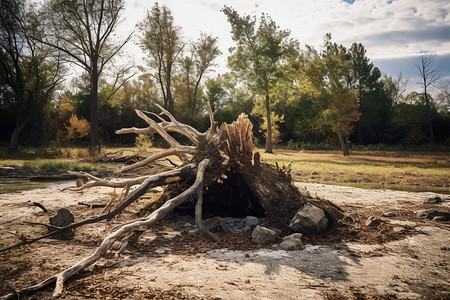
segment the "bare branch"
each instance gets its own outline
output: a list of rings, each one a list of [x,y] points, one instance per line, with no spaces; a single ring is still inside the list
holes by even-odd
[[[168,149],[168,150],[156,153],[143,160],[138,162],[131,165],[122,167],[119,172],[126,172],[137,168],[142,167],[158,159],[168,156],[172,155],[189,154],[195,154],[197,151],[195,147],[187,146],[180,146],[176,148],[174,148]]]
[[[198,166],[198,170],[195,182],[192,186],[177,196],[169,200],[158,209],[145,218],[125,225],[107,236],[93,254],[85,258],[69,268],[57,274],[52,276],[37,284],[21,290],[15,294],[9,294],[1,298],[4,299],[12,299],[18,295],[22,295],[36,291],[55,283],[55,287],[53,297],[58,297],[62,294],[65,281],[82,270],[91,265],[104,256],[112,244],[116,241],[126,239],[134,229],[141,227],[149,227],[161,219],[169,213],[176,207],[189,199],[193,193],[195,193],[202,184],[205,170],[209,165],[210,163],[209,159],[204,159]]]
[[[194,175],[195,164],[190,164],[176,170],[173,170],[150,176],[142,182],[142,184],[137,188],[116,207],[115,209],[108,213],[92,218],[81,221],[77,223],[73,223],[67,226],[59,228],[59,229],[36,238],[30,239],[10,246],[2,249],[0,249],[0,252],[6,251],[26,244],[30,244],[53,235],[57,233],[79,227],[86,224],[92,224],[104,220],[113,218],[115,216],[137,199],[143,195],[150,189],[154,187],[171,184],[186,180]]]

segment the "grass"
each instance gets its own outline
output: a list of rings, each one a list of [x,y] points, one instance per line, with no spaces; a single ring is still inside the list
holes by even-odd
[[[22,166],[22,170],[33,173],[44,172],[62,172],[70,170],[73,171],[81,171],[90,172],[106,166],[106,164],[99,164],[91,162],[80,162],[74,159],[51,159],[53,160],[47,159],[49,160],[42,160],[24,161]]]
[[[259,149],[263,160],[273,164],[277,163],[279,167],[290,169],[292,177],[296,181],[354,186],[365,188],[388,188],[401,190],[422,191],[430,191],[450,194],[450,152],[385,151],[376,150],[372,151],[363,150],[352,151],[349,157],[343,157],[340,151],[304,150],[296,150],[276,149],[273,154],[266,154],[263,149]],[[64,172],[68,170],[89,172],[101,169],[115,167],[111,164],[99,163],[95,162],[95,157],[85,157],[88,153],[87,149],[65,148],[61,149],[62,157],[52,159],[44,158],[48,152],[41,149],[24,148],[17,154],[9,155],[0,147],[0,166],[19,166],[30,172]],[[104,148],[101,155],[108,153],[120,152],[124,155],[131,155],[136,154],[138,148]],[[161,151],[163,149],[151,148],[149,152]]]
[[[429,191],[445,193],[450,193],[450,155],[446,152],[423,153],[419,152],[391,151],[353,151],[349,157],[345,157],[338,151],[300,151],[277,149],[274,154],[267,154],[260,150],[263,159],[270,163],[276,163],[280,166],[291,163],[291,175],[295,181],[312,182],[353,186],[365,188],[386,188],[415,191]]]

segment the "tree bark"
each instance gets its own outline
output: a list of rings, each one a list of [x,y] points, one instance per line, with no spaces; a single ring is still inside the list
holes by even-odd
[[[270,101],[268,92],[265,96],[265,106],[266,110],[267,126],[267,136],[265,148],[265,152],[268,153],[272,153],[272,129],[271,118]]]
[[[104,180],[83,172],[77,174],[82,177],[88,177],[90,182],[78,188],[74,188],[70,190],[79,191],[96,186],[122,187],[127,192],[130,186],[139,185],[131,194],[126,196],[120,204],[110,213],[86,220],[61,228],[57,228],[56,232],[101,220],[111,218],[145,193],[149,188],[177,183],[174,195],[166,193],[160,199],[168,199],[157,209],[149,213],[146,217],[124,225],[105,237],[100,245],[93,253],[67,269],[42,281],[36,285],[22,289],[18,293],[6,295],[0,299],[11,299],[25,295],[55,284],[54,297],[62,294],[64,282],[105,255],[115,241],[125,243],[134,232],[139,228],[152,226],[178,206],[193,199],[197,200],[195,215],[196,224],[200,232],[214,241],[219,241],[218,237],[206,229],[202,223],[203,198],[218,185],[228,185],[234,190],[244,185],[248,187],[250,199],[244,203],[243,208],[247,209],[255,205],[261,205],[267,217],[268,224],[287,232],[289,223],[296,211],[309,201],[324,209],[331,224],[335,224],[342,214],[340,209],[326,201],[314,200],[303,195],[293,184],[289,173],[272,165],[262,162],[253,141],[252,125],[246,114],[241,114],[233,124],[222,124],[218,129],[209,105],[211,127],[204,133],[200,133],[188,125],[177,122],[170,112],[158,106],[170,121],[165,121],[161,116],[157,116],[161,122],[157,123],[140,111],[135,111],[149,126],[145,128],[128,128],[117,131],[117,133],[152,133],[156,132],[170,144],[172,148],[151,156],[143,162],[139,162],[121,169],[119,173],[142,167],[157,159],[163,158],[178,152],[191,156],[186,165],[176,170],[164,172],[160,174],[118,181]],[[196,146],[181,146],[168,132],[178,132],[189,138]],[[237,182],[239,186],[232,186]]]
[[[344,156],[349,156],[348,142],[348,138],[346,138],[339,130],[337,134],[338,134],[339,141],[341,148],[342,151]]]
[[[98,82],[99,78],[98,67],[98,63],[96,58],[91,58],[91,63],[90,86],[90,150],[98,154],[100,151],[99,122],[98,105]]]

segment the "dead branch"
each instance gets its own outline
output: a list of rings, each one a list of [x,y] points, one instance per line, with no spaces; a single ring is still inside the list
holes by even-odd
[[[182,193],[171,199],[165,202],[166,203],[145,218],[122,226],[122,227],[107,236],[93,254],[85,258],[69,268],[57,274],[52,276],[37,284],[21,290],[14,294],[9,294],[4,296],[0,299],[13,299],[16,297],[22,297],[29,293],[45,288],[55,282],[55,287],[53,297],[58,297],[62,294],[65,281],[80,271],[91,265],[105,255],[107,251],[114,242],[126,238],[130,232],[139,227],[149,227],[171,212],[174,208],[186,201],[192,196],[202,184],[204,173],[210,163],[209,159],[205,159],[199,163],[196,178],[194,184]]]
[[[40,208],[45,213],[49,212],[48,211],[43,205],[37,202],[33,202],[32,205],[32,206],[36,206]]]
[[[174,155],[180,156],[186,165],[177,169],[150,176],[146,176],[125,180],[104,180],[83,172],[73,173],[80,177],[90,178],[90,182],[78,188],[72,188],[68,190],[79,191],[97,186],[123,188],[119,199],[124,199],[110,212],[63,227],[40,237],[22,242],[1,250],[0,252],[22,245],[31,243],[66,230],[112,218],[152,188],[164,186],[175,183],[181,183],[177,187],[178,195],[169,199],[146,217],[121,226],[105,237],[99,247],[90,255],[69,268],[35,285],[23,289],[16,293],[8,294],[0,299],[9,299],[21,297],[55,283],[54,296],[60,296],[63,290],[64,282],[75,274],[96,262],[110,250],[124,251],[128,238],[141,227],[149,227],[171,212],[174,208],[187,201],[196,199],[195,212],[195,221],[199,231],[207,237],[217,242],[219,238],[204,227],[202,219],[204,202],[219,194],[210,192],[216,187],[223,184],[227,190],[246,189],[241,194],[248,195],[238,205],[244,213],[262,210],[268,219],[287,226],[291,217],[288,213],[293,213],[306,203],[305,197],[301,196],[298,190],[292,183],[291,178],[276,168],[260,161],[253,140],[252,125],[246,114],[241,114],[233,124],[222,124],[218,129],[211,109],[208,105],[211,126],[205,133],[201,133],[188,125],[178,122],[170,112],[157,105],[162,112],[161,115],[149,114],[158,119],[159,123],[137,109],[137,115],[148,124],[148,128],[130,128],[118,130],[117,133],[160,134],[172,148],[151,155],[147,158],[131,165],[122,167],[119,172],[125,172],[146,166],[159,159]],[[168,132],[177,132],[187,137],[195,146],[180,145]],[[129,188],[138,184],[138,186],[128,194]],[[230,201],[226,193],[222,194],[226,201]],[[336,208],[327,205],[331,211]],[[167,117],[169,121],[162,117]]]
[[[191,164],[176,170],[168,171],[163,173],[150,176],[142,182],[140,186],[134,190],[113,210],[105,214],[91,218],[59,228],[54,231],[35,238],[29,239],[7,247],[0,250],[2,252],[27,244],[30,244],[58,233],[79,227],[83,225],[95,223],[104,220],[113,218],[115,216],[137,199],[143,195],[150,189],[154,187],[180,182],[186,180],[194,175],[195,165]]]

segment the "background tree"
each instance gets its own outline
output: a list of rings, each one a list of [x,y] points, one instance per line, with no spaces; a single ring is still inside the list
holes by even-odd
[[[177,101],[176,104],[176,112],[178,112],[180,120],[191,124],[195,124],[200,116],[198,111],[199,103],[203,100],[202,85],[202,80],[207,72],[214,64],[214,60],[221,54],[217,44],[217,39],[202,33],[199,40],[191,45],[190,50],[183,54],[187,54],[177,61],[179,71],[176,77],[176,83],[174,84]]]
[[[355,89],[350,88],[349,76],[353,67],[352,62],[345,47],[331,42],[331,34],[325,36],[325,48],[321,56],[316,56],[307,67],[306,74],[312,84],[320,95],[326,99],[325,106],[322,115],[322,119],[319,121],[322,126],[329,126],[333,133],[337,134],[342,151],[345,157],[349,155],[349,149],[348,142],[349,136],[358,120],[360,115],[357,104],[357,93]]]
[[[431,96],[430,98],[430,88],[436,85],[437,82],[440,78],[440,68],[435,63],[435,55],[425,54],[421,54],[417,59],[416,68],[418,69],[421,79],[420,83],[423,87],[423,91],[422,96],[425,103],[428,114],[428,124],[429,128],[430,140],[433,144],[435,141],[433,126],[432,111],[434,109]]]
[[[175,69],[176,61],[179,56],[182,52],[185,45],[181,37],[181,28],[175,25],[171,11],[165,5],[161,6],[156,2],[151,10],[147,12],[145,19],[139,23],[139,27],[141,34],[141,48],[150,55],[148,63],[150,67],[154,70],[153,75],[159,84],[164,102],[164,108],[173,114],[174,112],[174,103],[172,87],[172,81]]]
[[[16,114],[15,123],[10,139],[9,150],[17,151],[19,140],[19,135],[28,123],[37,115],[41,113],[45,106],[49,104],[56,87],[61,80],[61,67],[59,58],[53,59],[48,49],[36,42],[35,37],[37,33],[38,20],[30,3],[16,0],[2,0],[0,14],[0,74],[3,94],[10,93],[13,97],[11,112]]]
[[[231,26],[232,37],[238,46],[231,49],[231,54],[228,59],[228,65],[235,71],[239,73],[240,77],[247,82],[251,90],[264,98],[267,133],[265,152],[272,153],[272,128],[270,98],[270,91],[279,79],[281,77],[280,66],[285,60],[287,44],[291,41],[286,40],[291,33],[286,30],[281,30],[270,17],[264,14],[260,18],[258,27],[256,24],[256,18],[249,16],[241,16],[232,8],[226,6],[222,9]]]
[[[90,143],[91,150],[98,151],[100,147],[98,99],[99,78],[105,73],[105,67],[111,64],[113,59],[130,39],[131,34],[121,42],[117,43],[114,33],[121,20],[120,15],[124,8],[123,0],[50,0],[46,4],[43,17],[46,21],[45,35],[40,38],[43,42],[54,47],[63,53],[67,61],[80,67],[86,71],[89,77],[89,101]],[[116,73],[126,72],[124,69]]]
[[[381,78],[381,72],[370,60],[366,55],[366,50],[362,44],[358,43],[353,43],[349,51],[350,58],[354,67],[350,73],[350,78],[351,86],[356,89],[358,101],[358,109],[361,115],[357,123],[357,135],[359,144],[374,143],[378,143],[383,142],[386,125],[389,121],[391,105],[389,97],[385,94],[385,90]]]

